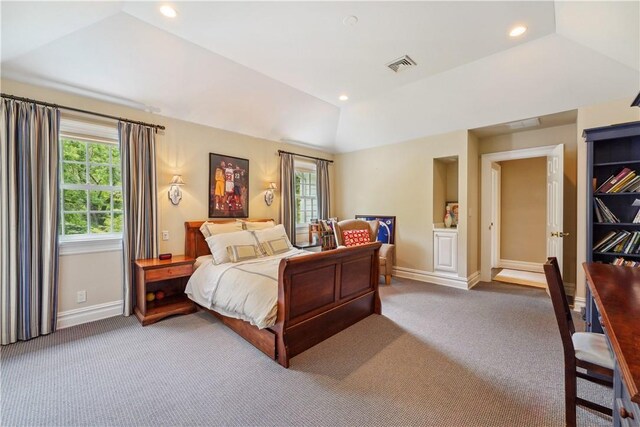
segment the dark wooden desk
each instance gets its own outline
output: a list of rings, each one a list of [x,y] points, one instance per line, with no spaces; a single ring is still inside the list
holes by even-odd
[[[640,400],[640,268],[624,267],[598,263],[584,263],[583,267],[586,273],[589,287],[594,298],[601,318],[602,324],[616,358],[616,374],[622,378],[626,390],[621,386],[619,391],[614,383],[616,406],[627,402],[625,412],[630,410],[638,415]],[[616,425],[620,425],[619,416],[626,418],[621,408],[614,408],[614,420]],[[627,407],[630,403],[627,399],[636,404],[631,410]],[[635,422],[640,421],[633,416]]]

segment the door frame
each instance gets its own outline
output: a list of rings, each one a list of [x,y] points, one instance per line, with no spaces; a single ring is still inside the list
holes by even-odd
[[[500,257],[501,215],[501,165],[496,162],[491,162],[491,190],[491,211],[489,220],[491,229],[491,269],[495,268],[499,266]]]
[[[493,195],[491,172],[491,163],[510,160],[514,160],[538,157],[547,157],[553,154],[554,150],[557,146],[562,144],[553,145],[491,153],[481,155],[481,190],[482,198],[480,224],[481,235],[480,266],[480,281],[487,282],[491,282],[491,263],[492,241],[490,225],[491,221],[491,211]]]

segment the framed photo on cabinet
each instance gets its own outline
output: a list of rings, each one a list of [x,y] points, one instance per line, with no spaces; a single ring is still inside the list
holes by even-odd
[[[209,164],[209,218],[247,218],[249,215],[248,199],[249,195],[249,160],[225,155],[210,153]]]

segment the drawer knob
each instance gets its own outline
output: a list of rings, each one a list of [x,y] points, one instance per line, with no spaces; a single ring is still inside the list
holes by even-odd
[[[634,419],[634,414],[628,411],[623,407],[620,407],[619,412],[621,418],[625,419],[627,418]]]

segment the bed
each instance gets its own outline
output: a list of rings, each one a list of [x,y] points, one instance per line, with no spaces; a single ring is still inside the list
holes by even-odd
[[[277,280],[277,311],[273,326],[261,329],[245,320],[224,315],[196,301],[201,308],[215,316],[230,328],[282,366],[288,369],[291,358],[372,314],[381,314],[381,305],[378,289],[378,255],[380,244],[376,242],[360,246],[284,258],[279,261]],[[185,222],[185,255],[195,258],[210,254],[210,250],[200,229],[204,221]],[[225,224],[235,220],[209,221],[209,223]],[[248,222],[271,221],[266,219],[255,219]]]

